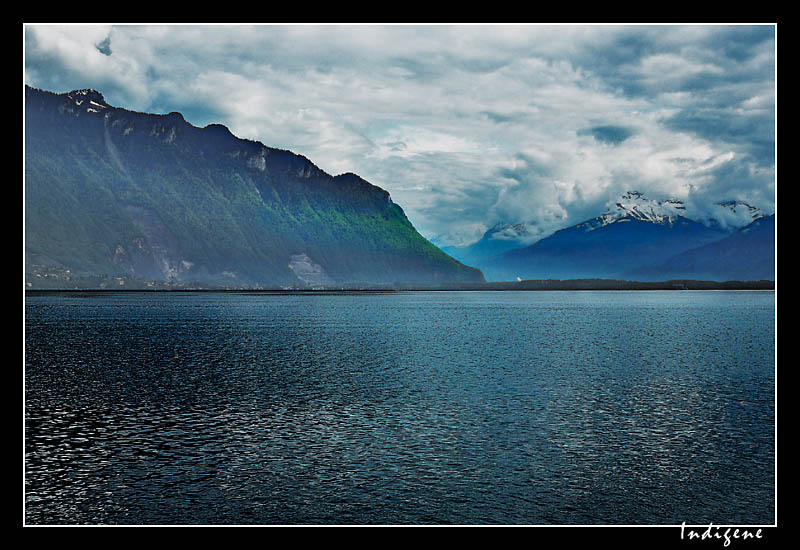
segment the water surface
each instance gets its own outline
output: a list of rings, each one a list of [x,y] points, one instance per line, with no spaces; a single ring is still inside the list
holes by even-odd
[[[25,424],[26,523],[377,524],[770,524],[774,522],[775,292],[697,291],[581,292],[426,292],[317,295],[237,293],[69,293],[26,297]]]

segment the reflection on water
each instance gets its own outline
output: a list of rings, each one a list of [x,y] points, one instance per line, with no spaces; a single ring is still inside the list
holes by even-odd
[[[26,522],[31,523],[182,523],[579,524],[774,523],[774,292],[672,292],[464,292],[319,295],[197,294],[69,294],[26,297]]]

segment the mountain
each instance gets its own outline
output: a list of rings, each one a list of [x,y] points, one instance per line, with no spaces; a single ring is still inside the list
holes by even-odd
[[[561,230],[530,245],[512,249],[475,263],[490,280],[599,278],[622,279],[630,277],[633,272],[643,275],[645,267],[661,265],[671,257],[728,237],[735,228],[731,223],[744,220],[749,221],[761,215],[761,211],[744,203],[732,201],[715,205],[710,210],[726,221],[697,221],[687,217],[685,205],[677,199],[650,200],[640,193],[632,191],[622,196],[611,209],[597,217]],[[666,275],[652,269],[646,280],[665,280]]]
[[[525,240],[531,240],[532,236],[525,223],[511,224],[499,222],[484,233],[481,239],[469,245],[461,246],[442,246],[442,250],[467,265],[478,265],[501,253],[520,247]]]
[[[188,124],[179,113],[160,115],[135,112],[109,105],[98,91],[88,89],[59,94],[25,87],[25,221],[26,279],[29,287],[66,286],[120,286],[158,282],[235,287],[265,287],[404,282],[422,284],[483,281],[482,273],[451,258],[419,234],[387,192],[350,173],[332,177],[303,156],[235,137],[225,126],[215,124],[200,128]]]
[[[729,280],[775,280],[775,214],[760,218],[721,240],[674,255],[660,264],[639,268],[631,271],[630,276],[639,280],[689,279],[722,281]]]
[[[765,213],[758,208],[741,201],[733,201],[717,202],[717,212],[714,212],[716,218],[708,221],[715,222],[730,226],[737,228],[741,228],[758,219],[766,216]]]
[[[485,232],[481,239],[468,245],[460,246],[442,246],[442,250],[468,265],[484,266],[492,264],[491,258],[505,252],[531,245],[537,240],[535,233],[530,230],[528,224],[522,222],[512,224],[501,221]],[[636,191],[630,191],[620,197],[612,209],[594,219],[583,222],[588,227],[598,228],[620,221],[638,220],[659,224],[665,223],[669,224],[681,217],[689,219],[686,215],[683,202],[675,199],[659,200],[649,200],[642,194]],[[726,233],[743,226],[764,215],[760,209],[740,201],[728,201],[711,205],[704,219],[692,219]]]

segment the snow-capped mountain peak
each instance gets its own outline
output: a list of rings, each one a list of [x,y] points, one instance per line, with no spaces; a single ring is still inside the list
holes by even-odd
[[[685,207],[682,201],[672,198],[664,200],[649,200],[641,193],[637,191],[628,191],[619,198],[607,211],[596,218],[581,224],[587,231],[591,231],[615,223],[633,220],[644,221],[659,224],[667,224],[672,226],[678,218],[685,216]]]
[[[738,215],[742,215],[749,218],[751,222],[761,217],[764,217],[764,212],[757,207],[748,204],[742,201],[734,200],[716,203],[717,205],[724,208],[734,214]]]
[[[483,237],[486,238],[504,240],[519,240],[531,235],[525,223],[510,224],[503,222],[499,222],[489,229]]]
[[[720,226],[725,228],[734,229],[743,227],[758,219],[766,216],[766,213],[759,208],[742,201],[736,200],[730,200],[713,204],[711,211],[701,213],[695,216],[699,221],[711,226]]]

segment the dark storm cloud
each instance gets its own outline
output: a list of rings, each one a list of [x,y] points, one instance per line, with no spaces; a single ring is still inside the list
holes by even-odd
[[[772,26],[750,26],[688,27],[660,26],[646,27],[621,27],[600,37],[595,43],[585,44],[574,57],[575,63],[598,76],[612,88],[617,89],[630,96],[654,95],[666,92],[683,91],[701,91],[732,83],[743,83],[771,78],[774,68],[771,55],[774,48],[774,30]],[[647,72],[646,61],[661,56],[675,56],[686,62],[684,68],[694,69],[684,73],[676,63],[673,71],[655,75]],[[763,62],[751,63],[765,54],[770,54]]]
[[[112,53],[110,46],[110,35],[102,41],[95,46],[99,51],[105,55],[111,55]]]
[[[634,131],[631,129],[626,127],[610,125],[603,126],[596,126],[586,129],[579,130],[577,135],[590,135],[600,142],[617,145],[621,143],[633,135]]]
[[[774,110],[770,109],[766,114],[733,114],[728,111],[716,109],[687,109],[675,115],[664,120],[663,123],[670,129],[677,131],[694,133],[713,142],[721,141],[734,145],[752,161],[763,167],[774,165],[775,145]]]
[[[723,27],[719,32],[709,36],[706,43],[709,50],[722,53],[726,57],[737,62],[747,61],[756,55],[759,47],[763,45],[770,49],[774,48],[775,30],[770,24],[761,26],[735,26]]]

